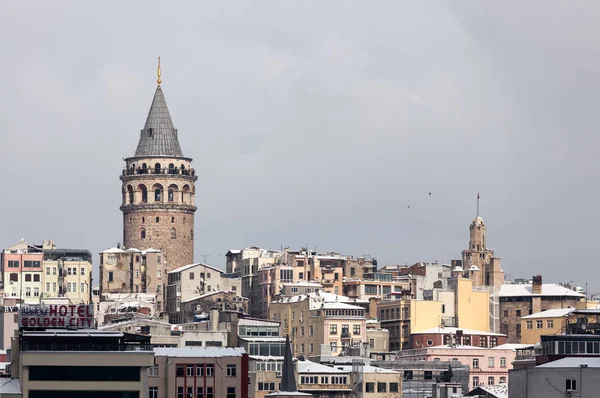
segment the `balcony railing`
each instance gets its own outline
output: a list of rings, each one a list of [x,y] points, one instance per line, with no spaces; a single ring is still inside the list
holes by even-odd
[[[167,169],[152,169],[148,168],[144,169],[140,168],[135,170],[131,169],[123,169],[122,174],[123,176],[136,175],[148,175],[146,174],[155,175],[174,175],[195,176],[195,169],[179,169],[175,168]]]

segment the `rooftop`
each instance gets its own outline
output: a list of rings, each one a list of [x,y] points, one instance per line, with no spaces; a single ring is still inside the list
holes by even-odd
[[[560,359],[537,366],[543,368],[578,368],[582,365],[586,365],[590,368],[600,368],[600,357],[567,357]]]
[[[297,363],[297,370],[299,374],[304,373],[312,373],[323,374],[327,373],[342,374],[347,374],[348,371],[341,370],[314,362],[307,360],[302,361],[298,360]]]
[[[419,331],[412,332],[415,334],[456,334],[457,331],[460,330],[462,331],[463,335],[476,335],[499,336],[505,336],[504,334],[468,329],[453,327],[438,327],[434,328],[431,328]]]
[[[187,265],[186,265],[172,270],[168,272],[169,274],[178,273],[199,266],[205,267],[213,270],[218,272],[222,274],[224,273],[224,271],[208,265],[207,264],[199,263],[195,263]]]
[[[542,284],[540,294],[535,294],[535,296],[555,296],[564,297],[583,298],[584,295],[573,290],[569,289],[557,284]],[[504,284],[500,286],[499,297],[514,297],[533,296],[532,291],[532,284]]]
[[[363,365],[362,368],[362,373],[365,374],[378,374],[382,373],[393,374],[398,374],[399,372],[391,369],[387,369],[368,365]],[[338,366],[336,367],[345,371],[350,372],[352,371],[352,366]]]
[[[193,357],[198,358],[211,358],[234,357],[240,357],[247,352],[243,348],[221,347],[187,347],[183,348],[154,348],[155,356],[163,356],[172,357],[189,358]]]
[[[136,150],[134,157],[168,156],[169,157],[184,157],[178,139],[178,134],[173,124],[161,87],[158,86],[155,93],[144,127],[140,134],[140,138]]]
[[[495,385],[481,385],[477,387],[465,396],[472,396],[476,397],[481,395],[476,392],[482,392],[486,393],[485,397],[486,396],[498,398],[508,398],[508,384],[499,384]],[[478,395],[470,395],[474,392]]]
[[[554,309],[543,311],[526,316],[521,317],[521,319],[526,319],[551,318],[564,317],[576,309],[572,308],[562,308],[560,309]]]

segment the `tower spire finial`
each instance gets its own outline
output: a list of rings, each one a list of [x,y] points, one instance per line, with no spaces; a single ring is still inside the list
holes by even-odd
[[[477,217],[479,217],[479,211],[480,199],[480,195],[478,191],[477,196]]]
[[[158,86],[160,86],[162,82],[161,77],[161,71],[160,60],[160,56],[159,58],[158,56],[157,78],[158,76],[157,81]]]

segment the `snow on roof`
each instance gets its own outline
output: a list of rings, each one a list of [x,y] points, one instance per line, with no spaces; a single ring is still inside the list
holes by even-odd
[[[362,307],[349,304],[340,302],[327,302],[323,304],[323,308],[326,309],[351,309],[364,310],[364,308]]]
[[[365,374],[377,374],[381,373],[394,374],[398,374],[399,372],[391,369],[387,369],[373,366],[369,365],[364,365],[359,369],[362,369],[362,373]],[[352,366],[336,366],[336,367],[345,371],[351,372],[352,370]]]
[[[448,350],[461,349],[463,350],[472,349],[476,350],[487,349],[482,347],[477,346],[465,345],[458,345],[454,346],[444,345],[437,345],[439,346],[425,347],[423,348],[427,349],[431,348],[440,349],[450,349]],[[415,349],[415,351],[419,351],[422,349]]]
[[[578,368],[582,365],[586,365],[591,368],[600,368],[600,357],[567,357],[560,359],[537,366],[539,368]]]
[[[339,374],[343,373],[347,375],[348,371],[341,370],[314,362],[307,360],[302,361],[298,360],[297,363],[297,369],[299,374],[304,373],[316,373],[320,374],[327,373],[334,373]]]
[[[97,330],[104,330],[117,329],[123,326],[138,324],[153,324],[159,326],[171,326],[171,324],[167,322],[152,319],[144,318],[138,318],[134,319],[121,322],[111,323],[102,325],[97,327]]]
[[[505,384],[489,385],[481,385],[477,387],[468,394],[477,390],[482,391],[488,394],[487,396],[498,398],[508,398],[508,384],[504,383]],[[481,395],[476,395],[479,396]]]
[[[250,354],[249,359],[259,361],[283,361],[284,357],[282,356],[265,356],[255,355],[251,355]]]
[[[529,319],[548,318],[563,317],[575,310],[575,308],[562,308],[560,309],[552,309],[536,313],[526,316],[521,317],[521,319]]]
[[[532,348],[535,346],[532,344],[527,344],[511,343],[507,343],[495,347],[492,349],[507,349],[514,350],[521,349]]]
[[[436,328],[431,328],[419,331],[412,332],[415,334],[456,334],[457,330],[461,330],[464,335],[478,335],[501,336],[505,336],[504,334],[488,332],[454,327],[434,327]]]
[[[143,249],[142,254],[151,253],[159,253],[162,251],[158,249],[149,248],[144,250]]]
[[[299,281],[295,283],[284,283],[283,286],[300,287],[321,287],[323,286],[319,283],[302,281]]]
[[[315,257],[320,260],[347,260],[347,257],[343,256],[339,256],[323,255],[316,255]]]
[[[321,308],[321,304],[330,303],[345,303],[353,306],[353,304],[367,304],[370,302],[363,300],[355,299],[326,292],[319,290],[319,291],[312,293],[281,297],[271,303],[285,303],[300,302],[306,300],[310,300],[310,309],[312,310]],[[350,309],[350,307],[344,307],[344,309]],[[355,310],[359,308],[351,308]]]
[[[191,357],[200,358],[211,358],[234,357],[240,357],[247,352],[243,348],[235,347],[236,348],[228,347],[186,347],[184,348],[154,348],[155,356],[159,356],[187,358]]]
[[[239,254],[243,251],[239,249],[232,249],[228,251],[228,253],[235,254]]]
[[[275,343],[279,342],[283,343],[286,339],[282,337],[239,337],[240,340],[242,340],[250,342],[271,342]]]
[[[208,268],[218,272],[222,274],[224,271],[208,265],[207,264],[199,263],[194,263],[192,264],[186,265],[172,270],[167,273],[171,274],[174,273],[178,273],[192,268],[195,267],[200,266]]]
[[[2,394],[10,395],[15,394],[15,395],[19,395],[22,393],[20,384],[20,380],[19,378],[15,378],[5,382],[3,381],[1,386]]]
[[[113,247],[100,252],[102,254],[119,254],[126,253],[126,251],[119,248]]]
[[[200,299],[204,298],[220,293],[227,293],[227,291],[222,290],[218,290],[216,291],[215,291],[201,295],[185,300],[182,301],[182,303],[185,303]]]
[[[500,286],[499,297],[511,297],[532,296],[532,284],[504,284]],[[541,294],[538,296],[564,296],[582,298],[584,297],[584,295],[575,291],[556,284],[542,284],[541,289]]]

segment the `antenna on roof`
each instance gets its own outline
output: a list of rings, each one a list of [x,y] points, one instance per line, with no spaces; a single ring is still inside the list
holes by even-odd
[[[480,199],[480,195],[478,191],[477,196],[477,212],[476,216],[479,217],[479,213]]]

